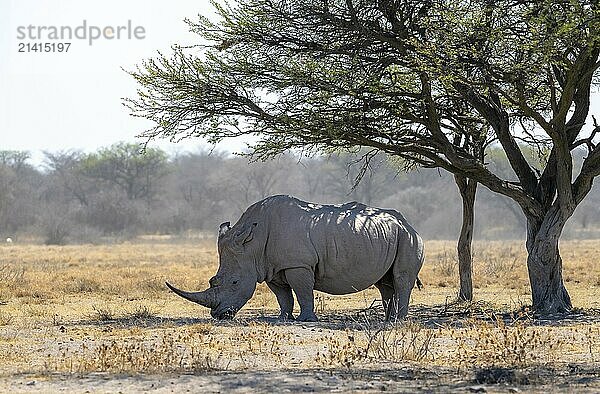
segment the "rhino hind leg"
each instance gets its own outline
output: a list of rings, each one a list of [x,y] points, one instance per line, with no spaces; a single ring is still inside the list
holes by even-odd
[[[393,274],[391,268],[375,285],[378,289],[381,295],[382,299],[382,303],[384,308],[385,314],[385,320],[388,321],[392,313],[393,303],[394,290],[393,281]]]
[[[294,301],[292,293],[292,289],[286,285],[281,285],[273,283],[266,283],[270,289],[275,295],[277,300],[280,307],[280,314],[279,318],[283,320],[294,320],[293,313],[292,315],[293,309]]]
[[[388,320],[394,321],[402,319],[407,316],[411,293],[417,282],[418,275],[423,263],[423,254],[422,243],[419,237],[418,242],[407,243],[400,245],[396,259],[392,267],[394,293],[391,312]]]
[[[402,274],[394,278],[394,296],[391,305],[389,318],[386,320],[395,321],[403,319],[407,316],[410,297],[415,281],[413,277],[411,281],[411,275],[404,271]]]
[[[311,269],[303,268],[293,268],[285,270],[285,277],[287,282],[296,295],[301,312],[297,319],[299,321],[304,321],[311,322],[318,321],[314,311],[314,274]]]

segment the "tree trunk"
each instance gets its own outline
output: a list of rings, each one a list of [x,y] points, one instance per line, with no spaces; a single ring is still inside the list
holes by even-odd
[[[472,244],[474,220],[474,206],[477,188],[477,182],[471,179],[468,179],[460,175],[455,175],[455,180],[461,196],[463,209],[462,214],[462,226],[457,246],[460,286],[458,297],[458,301],[472,301],[473,297],[472,270]]]
[[[559,239],[566,221],[561,216],[559,208],[553,206],[541,221],[528,216],[527,241],[526,245],[528,253],[527,265],[532,292],[532,306],[536,313],[544,314],[563,313],[571,311],[572,307],[570,297],[564,285],[562,274],[562,261],[559,251]]]

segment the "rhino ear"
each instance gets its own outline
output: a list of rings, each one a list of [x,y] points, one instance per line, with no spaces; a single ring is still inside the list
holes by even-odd
[[[249,242],[253,239],[253,231],[255,227],[259,224],[255,222],[246,228],[236,236],[236,240],[240,245],[244,245]]]
[[[219,228],[219,234],[218,232],[219,237],[223,236],[228,230],[229,232],[230,226],[230,222],[225,222],[221,224]]]

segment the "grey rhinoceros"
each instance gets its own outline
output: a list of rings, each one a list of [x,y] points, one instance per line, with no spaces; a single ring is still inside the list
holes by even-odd
[[[232,228],[229,222],[221,224],[218,237],[219,267],[216,276],[210,279],[210,288],[200,292],[185,292],[166,283],[171,290],[182,297],[211,309],[211,315],[218,319],[231,318],[252,297],[257,283],[266,282],[277,298],[281,310],[280,319],[293,319],[293,290],[302,311],[296,320],[315,321],[313,289],[335,295],[359,292],[374,284],[380,291],[385,309],[386,321],[406,317],[410,295],[423,262],[423,240],[401,214],[394,210],[374,208],[355,202],[338,205],[322,205],[305,202],[291,196],[275,195],[251,205]]]

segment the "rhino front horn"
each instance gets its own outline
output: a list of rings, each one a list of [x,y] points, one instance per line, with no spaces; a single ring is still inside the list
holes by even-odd
[[[210,289],[199,292],[189,292],[181,290],[173,286],[167,282],[165,282],[166,286],[175,293],[180,296],[190,301],[194,302],[211,309],[215,308],[218,304],[216,298],[215,289]]]

